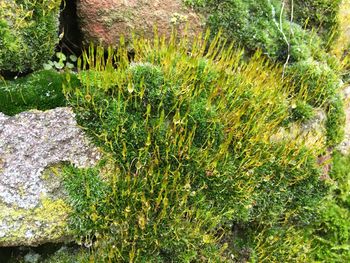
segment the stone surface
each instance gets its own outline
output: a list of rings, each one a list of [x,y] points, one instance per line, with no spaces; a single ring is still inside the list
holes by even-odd
[[[153,38],[154,26],[156,26],[160,35],[170,35],[173,26],[180,31],[180,36],[188,24],[188,35],[193,36],[202,30],[203,25],[201,17],[192,10],[184,6],[182,0],[175,0],[171,1],[167,0],[77,0],[77,12],[80,22],[80,27],[86,43],[93,42],[97,43],[101,42],[106,45],[110,45],[114,46],[118,44],[121,36],[123,35],[128,43],[131,38],[133,33],[147,37]]]
[[[286,128],[284,127],[280,127],[278,132],[272,135],[269,139],[273,142],[285,140],[289,141],[291,140],[309,147],[317,149],[322,148],[326,145],[326,131],[325,127],[326,115],[324,111],[318,108],[315,112],[314,117],[307,121],[300,123],[293,123]]]
[[[59,241],[67,237],[66,222],[67,216],[70,209],[64,200],[65,195],[59,174],[60,166],[65,162],[71,163],[79,167],[88,167],[96,164],[100,157],[99,151],[88,142],[83,132],[76,123],[74,114],[70,108],[58,108],[44,112],[38,111],[23,112],[11,118],[0,113],[0,246],[37,245],[48,242]]]

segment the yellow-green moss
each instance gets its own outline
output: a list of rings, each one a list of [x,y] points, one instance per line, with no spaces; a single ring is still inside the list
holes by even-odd
[[[0,246],[26,245],[36,245],[47,242],[53,242],[65,240],[69,237],[69,232],[67,228],[67,219],[71,209],[63,199],[54,200],[44,197],[43,197],[39,206],[33,209],[27,209],[29,210],[14,207],[10,207],[0,202],[0,220],[1,224],[0,233]]]

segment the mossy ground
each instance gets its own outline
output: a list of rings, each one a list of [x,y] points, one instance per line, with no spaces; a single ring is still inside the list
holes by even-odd
[[[131,62],[122,40],[118,51],[89,48],[78,63],[79,74],[65,76],[62,100],[75,109],[79,123],[105,152],[105,158],[97,167],[90,169],[65,168],[65,182],[73,210],[70,220],[70,227],[78,241],[91,249],[83,255],[79,255],[77,261],[127,262],[349,262],[349,195],[348,174],[349,158],[334,152],[330,177],[324,175],[323,163],[318,160],[342,140],[344,119],[343,102],[339,95],[341,87],[341,75],[347,64],[328,53],[337,33],[337,17],[339,1],[294,1],[296,10],[294,20],[290,21],[291,7],[281,5],[280,1],[187,0],[186,3],[197,8],[207,15],[212,37],[211,42],[199,40],[192,44],[185,38],[178,42],[174,38],[168,42],[157,37],[153,40],[137,39],[133,42],[134,52]],[[320,110],[327,113],[325,140],[308,141],[299,128]],[[5,108],[10,115],[27,108],[36,107],[42,102],[33,102],[28,106],[21,101],[19,107]],[[290,136],[278,136],[282,128]],[[330,15],[326,17],[318,16],[325,13]],[[238,49],[239,44],[246,50]]]
[[[41,70],[43,71],[38,71],[27,76],[18,78],[11,80],[0,80],[0,112],[12,116],[23,111],[33,109],[42,110],[46,110],[67,105],[63,92],[63,88],[62,87],[66,81],[66,75],[53,70]],[[75,75],[71,73],[71,83],[76,86],[80,84],[79,83]]]
[[[94,169],[81,170],[74,168],[67,169],[66,186],[70,194],[74,212],[71,218],[71,225],[80,241],[93,246],[91,257],[102,260],[138,262],[143,261],[167,262],[171,259],[176,262],[216,260],[220,262],[230,261],[232,257],[242,260],[246,257],[261,263],[263,259],[288,261],[293,259],[297,262],[313,257],[311,250],[312,243],[307,237],[307,231],[312,230],[312,222],[319,220],[317,209],[328,193],[329,183],[321,180],[322,168],[317,162],[317,157],[325,152],[328,144],[320,142],[310,147],[302,138],[298,139],[287,136],[279,140],[271,139],[290,117],[292,106],[308,93],[298,91],[290,82],[282,78],[283,67],[270,64],[259,51],[250,60],[246,61],[241,50],[225,46],[225,40],[218,35],[211,43],[198,39],[189,50],[187,38],[177,42],[175,37],[168,42],[156,37],[153,41],[135,39],[133,61],[129,60],[126,47],[121,44],[116,54],[110,49],[106,59],[102,48],[92,49],[86,53],[81,65],[89,65],[89,70],[77,73],[82,85],[79,89],[66,86],[65,93],[70,105],[74,108],[79,122],[108,155],[107,159]]]

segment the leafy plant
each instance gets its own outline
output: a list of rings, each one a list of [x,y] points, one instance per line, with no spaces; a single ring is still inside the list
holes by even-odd
[[[67,60],[67,58],[65,54],[61,52],[56,52],[56,59],[57,57],[58,61],[53,61],[49,60],[48,62],[43,64],[44,69],[47,70],[53,69],[60,70],[65,69],[63,68],[72,69],[74,68],[74,64],[73,63],[77,62],[77,57],[74,55],[70,55]]]

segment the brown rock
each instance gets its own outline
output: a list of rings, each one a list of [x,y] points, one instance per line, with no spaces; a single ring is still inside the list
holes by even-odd
[[[118,44],[121,36],[125,37],[127,43],[130,43],[133,33],[137,36],[143,36],[147,38],[153,38],[154,32],[154,27],[157,27],[159,34],[169,36],[173,28],[177,29],[181,36],[183,34],[187,25],[188,27],[187,32],[189,36],[194,36],[203,29],[202,19],[199,15],[189,8],[185,7],[182,0],[88,0],[77,0],[77,12],[80,23],[81,30],[86,43],[92,42],[115,46]]]

